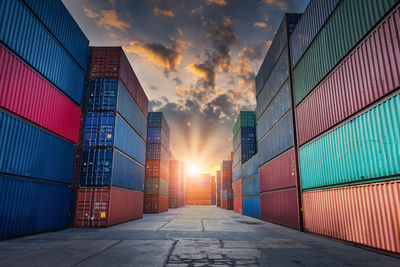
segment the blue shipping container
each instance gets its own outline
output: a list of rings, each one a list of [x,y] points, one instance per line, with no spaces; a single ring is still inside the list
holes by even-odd
[[[90,79],[88,89],[88,96],[87,111],[91,112],[98,111],[116,111],[121,115],[143,140],[146,140],[147,121],[143,114],[121,81],[119,80],[104,78],[97,79],[91,80]]]
[[[258,143],[259,155],[259,162],[260,166],[276,157],[287,150],[293,146],[292,112],[288,112],[275,126],[274,128],[270,130],[268,134],[263,137]]]
[[[66,185],[42,181],[42,180],[25,179],[21,177],[1,174],[0,179],[0,239],[4,238],[54,230],[68,227],[73,214],[72,209],[73,197],[72,188]]]
[[[256,141],[256,133],[255,127],[241,127],[237,134],[234,138],[233,143],[233,151],[235,151],[240,144],[243,143],[255,143]]]
[[[243,197],[255,196],[259,196],[259,175],[257,174],[250,177],[246,178],[242,180],[242,193]]]
[[[64,5],[61,0],[42,1],[32,0],[23,0],[33,11],[37,15],[40,20],[50,31],[86,72],[88,67],[89,51],[89,41],[71,15]]]
[[[54,135],[5,112],[0,109],[0,172],[54,181],[72,184],[73,178],[76,149],[72,144]]]
[[[97,112],[93,113],[87,113],[86,116],[84,131],[83,145],[89,147],[105,146],[110,147],[114,146],[128,155],[143,165],[145,164],[145,143],[121,116],[115,113],[101,112]]]
[[[258,197],[251,197],[247,198],[243,198],[243,215],[252,216],[250,217],[260,218],[260,198]]]
[[[147,137],[148,135],[147,141],[148,145],[150,143],[160,143],[164,146],[166,150],[170,150],[170,146],[168,138],[165,133],[161,128],[148,128],[147,131]]]
[[[160,160],[165,164],[169,164],[169,154],[167,150],[159,143],[148,143],[146,146],[146,159],[151,160]]]
[[[144,166],[139,163],[115,148],[84,148],[81,155],[80,177],[79,182],[81,186],[108,186],[112,185],[125,188],[132,189],[136,191],[143,191],[144,189],[143,185],[144,181]]]
[[[148,115],[148,127],[154,127],[154,128],[158,127],[163,129],[169,140],[170,138],[170,129],[168,124],[163,113],[161,112],[149,112]]]
[[[80,105],[82,104],[84,88],[85,74],[79,66],[73,59],[34,16],[28,8],[21,1],[11,0],[2,0],[0,3],[0,40],[46,78],[54,84],[64,93]]]
[[[259,168],[258,159],[258,154],[255,154],[254,156],[242,165],[242,172],[243,178],[251,177],[252,176],[256,174],[258,174],[258,166]]]
[[[292,62],[292,68],[294,68],[304,54],[307,49],[320,31],[341,0],[326,0],[322,1],[318,0],[311,0],[308,5],[294,30],[290,37],[290,43]]]
[[[284,87],[280,90],[276,96],[270,104],[260,116],[257,123],[257,136],[258,140],[262,139],[275,124],[290,110],[291,106],[291,96],[289,87],[289,83],[287,82]],[[262,105],[258,100],[257,105]]]
[[[232,181],[235,181],[241,178],[242,178],[242,165],[240,161],[238,164],[237,164],[233,167],[232,176]]]
[[[235,152],[233,158],[233,165],[237,165],[240,161],[242,165],[254,155],[257,153],[257,147],[256,143],[252,143],[246,144],[248,143],[242,143]]]

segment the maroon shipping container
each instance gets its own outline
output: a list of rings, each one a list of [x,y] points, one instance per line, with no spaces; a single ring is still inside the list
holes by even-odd
[[[144,212],[147,213],[156,213],[168,211],[169,203],[169,198],[168,196],[158,195],[146,195],[148,194],[144,195]]]
[[[364,245],[371,247],[396,253],[400,253],[400,180],[395,181],[360,185],[305,192],[303,194],[303,214],[305,230],[311,232]]]
[[[241,206],[243,206],[242,202],[243,204],[242,196],[236,196],[238,197],[234,197],[233,202],[233,208],[234,212],[241,214],[243,214],[243,207]]]
[[[146,159],[146,163],[145,176],[147,178],[161,178],[166,181],[168,182],[169,180],[169,170],[168,166],[161,161],[159,160],[150,160]]]
[[[242,179],[238,179],[240,180],[235,181],[232,183],[233,195],[234,197],[241,196],[242,196]]]
[[[261,219],[267,221],[283,225],[294,228],[300,230],[299,220],[298,197],[296,188],[290,188],[277,191],[265,192],[260,194],[260,205]]]
[[[113,187],[89,187],[78,189],[75,214],[74,227],[105,227],[131,220],[137,219],[143,217],[143,192]]]
[[[92,78],[120,78],[144,115],[147,119],[148,107],[148,99],[145,93],[122,48],[120,47],[91,47],[91,63],[89,76]]]
[[[315,137],[378,100],[400,86],[400,67],[399,63],[400,55],[400,9],[398,9],[389,17],[373,32],[368,36],[366,40],[349,55],[297,108],[296,112],[298,143],[302,145]]]
[[[38,74],[0,44],[0,106],[26,119],[31,121],[44,128],[76,144],[78,140],[81,112],[80,107],[45,80]]]
[[[226,202],[226,209],[229,210],[233,210],[233,199],[227,199]]]
[[[260,192],[270,191],[278,189],[292,187],[296,187],[296,164],[295,153],[294,149],[290,149],[290,150],[270,161],[259,168]]]

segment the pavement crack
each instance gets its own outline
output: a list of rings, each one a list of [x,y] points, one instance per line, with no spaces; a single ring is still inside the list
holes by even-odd
[[[117,245],[123,241],[125,240],[119,240],[119,241],[99,251],[98,252],[91,255],[83,259],[72,265],[72,266],[76,266],[85,261],[96,256],[113,247]]]
[[[172,254],[179,240],[175,240],[171,247],[170,251],[169,252],[163,265],[164,266],[166,266],[167,265]]]
[[[205,232],[204,223],[203,224],[203,219],[201,219],[202,232]]]
[[[157,229],[156,231],[158,231],[171,222],[173,220],[171,220],[167,222],[158,228]]]

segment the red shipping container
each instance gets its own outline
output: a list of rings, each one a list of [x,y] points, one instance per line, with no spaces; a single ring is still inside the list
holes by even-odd
[[[398,9],[390,16],[360,45],[297,107],[296,112],[298,144],[302,145],[361,110],[367,107],[394,90],[400,86],[400,69],[399,65],[400,49],[400,9]]]
[[[242,196],[238,197],[234,197],[233,202],[233,208],[234,212],[241,214],[243,214],[243,207],[242,209],[243,205]]]
[[[144,115],[147,119],[148,107],[148,99],[143,89],[122,48],[120,47],[91,47],[91,56],[90,77],[95,78],[107,77],[108,78],[120,78]]]
[[[242,196],[242,179],[239,179],[237,180],[232,183],[233,195],[234,197],[241,196]]]
[[[260,205],[261,219],[267,221],[283,225],[294,228],[300,231],[299,219],[299,215],[298,196],[296,188],[291,188],[282,190],[262,193],[260,195]]]
[[[224,207],[228,210],[233,210],[233,199],[227,199],[226,202],[226,207]]]
[[[105,227],[131,220],[137,219],[143,217],[143,192],[113,187],[89,187],[78,189],[75,214],[74,227]]]
[[[314,191],[303,192],[303,214],[305,230],[311,232],[335,238],[360,244],[371,247],[396,253],[400,253],[400,180],[390,182],[367,184]]]
[[[158,213],[168,211],[169,203],[169,198],[168,196],[158,195],[144,195],[144,213]]]
[[[0,46],[0,106],[72,142],[76,144],[78,140],[81,112],[80,107],[53,86],[1,45]]]
[[[169,182],[169,171],[168,166],[161,161],[159,160],[148,160],[146,159],[145,173],[145,177],[148,178],[161,178],[166,181]]]
[[[294,148],[290,150],[270,161],[259,168],[260,192],[264,192],[278,189],[291,187],[295,187],[297,182],[296,173],[296,161]]]

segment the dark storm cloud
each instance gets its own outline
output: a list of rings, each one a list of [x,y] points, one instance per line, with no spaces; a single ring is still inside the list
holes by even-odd
[[[183,85],[183,81],[178,77],[177,76],[172,79],[176,82],[177,85]]]

